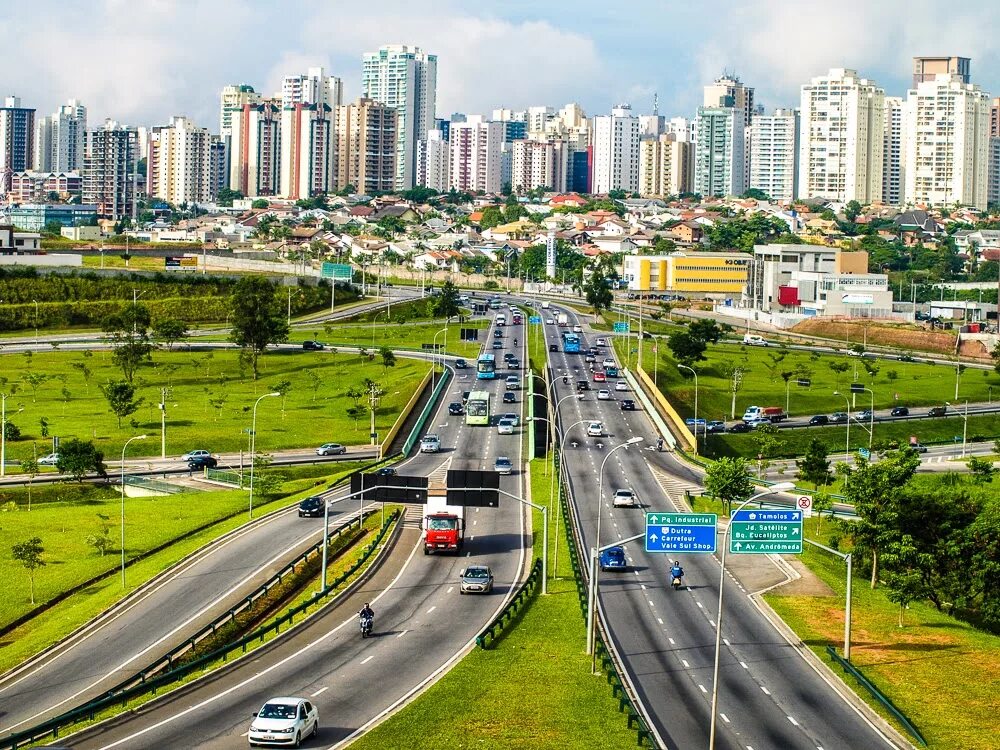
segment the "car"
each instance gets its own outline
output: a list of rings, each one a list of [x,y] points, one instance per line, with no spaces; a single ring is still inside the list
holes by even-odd
[[[512,359],[516,359],[516,355],[512,352],[505,352],[503,356],[504,362],[508,362]]]
[[[908,416],[909,412],[908,408],[904,406],[898,406],[891,409],[890,415],[894,417]]]
[[[865,409],[860,411],[854,416],[857,421],[865,422],[872,421],[874,417],[873,413],[871,409]]]
[[[614,359],[610,357],[606,357],[602,363],[602,367],[607,368],[616,368],[616,363]]]
[[[623,399],[620,403],[620,407],[621,411],[635,411],[637,407],[633,399]]]
[[[600,569],[603,571],[625,571],[628,567],[623,546],[614,546],[602,551],[599,560]]]
[[[586,351],[586,353],[592,355],[596,357],[599,353],[598,349],[595,347],[589,347]]]
[[[547,318],[546,320],[546,324],[549,325],[553,325],[555,324],[555,320],[551,318]]]
[[[498,339],[495,339],[492,343],[492,349],[502,349],[504,346],[502,341]]]
[[[849,417],[847,413],[838,411],[833,413],[829,417],[829,422],[837,424],[841,423],[845,423],[849,421]]]
[[[767,417],[755,417],[745,422],[751,429],[764,425],[770,425],[774,423]]]
[[[186,453],[181,456],[180,460],[186,462],[198,457],[203,457],[211,455],[210,451],[202,449],[197,450],[193,450]]]
[[[507,419],[501,419],[498,421],[497,428],[498,434],[513,434],[514,432],[515,423],[511,420]]]
[[[582,333],[582,327],[579,325],[574,325],[573,328],[573,332],[578,333]]]
[[[455,361],[454,366],[457,369],[466,369],[468,366],[467,360],[459,358]]]
[[[490,568],[484,565],[472,565],[460,572],[460,594],[473,593],[484,593],[488,594],[492,592],[494,583],[494,577]]]
[[[637,503],[635,494],[630,488],[620,488],[615,490],[612,503],[613,507],[635,507]]]
[[[336,443],[325,443],[316,449],[316,454],[320,456],[337,455],[346,454],[347,450],[346,446]]]
[[[919,443],[912,443],[908,445],[909,449],[919,453],[927,453],[927,447]]]
[[[576,385],[577,391],[585,391],[590,389],[589,382],[586,380],[578,380]]]
[[[310,351],[318,351],[324,349],[324,345],[322,342],[315,340],[305,340],[302,344],[302,349]]]
[[[597,421],[589,423],[587,427],[587,435],[593,437],[600,437],[604,435],[604,428],[603,423]]]
[[[595,342],[596,346],[601,347],[606,347],[607,343],[606,339],[602,337],[603,338],[597,338]]]
[[[508,367],[511,369],[520,369],[521,364],[518,358],[511,358],[508,362]]]
[[[516,396],[515,392],[505,391],[502,397],[502,402],[506,404],[507,403],[516,403]]]
[[[610,391],[606,389],[600,389],[597,394],[597,400],[612,400],[612,396]]]
[[[464,405],[460,402],[451,402],[448,406],[448,411],[449,415],[459,416],[464,414]]]
[[[620,380],[615,383],[615,391],[628,391],[629,387],[627,383],[623,380]]]
[[[421,439],[420,446],[420,453],[436,453],[440,451],[441,443],[439,436],[435,434],[428,434]]]
[[[387,466],[378,469],[373,473],[377,476],[393,476],[397,475],[397,470],[393,467]]]
[[[728,433],[746,433],[752,431],[750,425],[741,421],[739,421],[728,427]]]
[[[936,406],[931,408],[928,412],[927,416],[932,417],[944,417],[947,411],[947,406]]]
[[[324,514],[326,503],[325,499],[321,496],[317,495],[306,497],[299,505],[298,510],[298,517],[322,517]]]
[[[503,337],[503,330],[500,328],[495,328],[493,334],[494,338],[498,339]]]
[[[255,713],[247,734],[249,745],[254,746],[261,744],[288,745],[298,747],[305,738],[316,737],[319,729],[319,720],[317,708],[308,700],[300,697],[275,697],[267,700],[259,711]]]
[[[503,475],[510,475],[513,471],[513,465],[511,459],[505,456],[499,456],[494,463],[494,471]]]
[[[499,415],[498,414],[498,419],[504,419],[511,420],[514,424],[516,426],[520,424],[520,420],[518,415],[514,413],[504,413]]]
[[[548,349],[549,352],[558,352],[559,349],[558,344],[554,343],[550,343]]]
[[[216,468],[218,464],[217,459],[210,455],[206,455],[202,456],[198,456],[188,461],[188,469],[192,471],[208,468]]]
[[[606,373],[598,371],[593,373],[593,378],[594,382],[606,382],[607,378]]]
[[[706,425],[706,433],[724,433],[726,427],[724,421],[720,420],[709,420]]]
[[[587,353],[584,358],[586,363],[591,363],[596,362],[596,358],[595,354]]]
[[[814,415],[809,419],[808,424],[812,426],[826,425],[830,423],[830,418],[825,415]]]
[[[59,458],[59,453],[51,453],[37,460],[37,464],[41,466],[54,466],[58,464]]]
[[[515,375],[508,375],[505,380],[505,390],[516,390],[520,389],[520,380],[519,376]]]

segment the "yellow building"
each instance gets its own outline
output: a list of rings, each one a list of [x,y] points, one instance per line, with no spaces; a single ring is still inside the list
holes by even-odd
[[[692,252],[679,251],[666,256],[630,255],[624,256],[622,276],[631,291],[655,292],[667,292],[682,294],[731,296],[741,294],[746,286],[749,263],[752,257],[746,253]]]

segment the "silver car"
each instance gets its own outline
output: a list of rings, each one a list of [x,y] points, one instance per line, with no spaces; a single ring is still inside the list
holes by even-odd
[[[467,568],[460,573],[460,594],[473,593],[491,593],[494,585],[494,577],[490,568],[484,565],[474,565]]]

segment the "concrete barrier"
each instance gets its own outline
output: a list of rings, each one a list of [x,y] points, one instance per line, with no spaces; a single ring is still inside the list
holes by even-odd
[[[388,432],[386,438],[381,442],[379,453],[379,457],[386,456],[391,443],[395,440],[399,432],[423,393],[431,378],[432,370],[428,370],[424,377],[420,383]]]
[[[664,417],[671,432],[677,437],[682,449],[697,452],[695,437],[683,420],[666,398],[655,385],[647,373],[641,368],[634,369],[634,375],[660,415]]]

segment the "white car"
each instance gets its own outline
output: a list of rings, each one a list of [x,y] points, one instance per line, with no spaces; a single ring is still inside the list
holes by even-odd
[[[627,384],[624,380],[618,380],[615,384],[615,391],[624,391],[628,392],[629,388]]]
[[[547,318],[546,320],[546,324],[549,325],[553,325],[555,324],[555,320],[551,318]]]
[[[420,446],[420,453],[436,453],[440,451],[441,443],[439,436],[435,434],[428,434],[421,439]]]
[[[186,453],[180,457],[181,461],[189,462],[195,460],[206,458],[211,455],[209,451],[205,450],[193,450]]]
[[[582,327],[579,325],[574,325],[573,328],[573,332],[578,333],[582,333]]]
[[[518,414],[514,413],[504,413],[499,416],[499,420],[508,420],[512,422],[515,426],[519,425],[519,418]]]
[[[606,400],[604,401],[612,400],[612,396],[610,390],[603,389],[598,391],[597,396],[597,400]]]
[[[615,491],[613,499],[613,507],[636,507],[636,498],[634,493],[631,489],[621,488]]]
[[[515,425],[514,421],[509,419],[500,419],[497,426],[498,434],[513,434]]]
[[[37,460],[37,464],[41,466],[54,466],[58,463],[59,457],[59,453],[51,453]]]
[[[596,422],[590,422],[587,427],[587,435],[593,437],[599,437],[603,436],[604,432],[604,427],[602,422],[594,421]]]
[[[608,357],[603,360],[602,365],[605,368],[611,368],[616,367],[615,359]]]
[[[344,445],[336,443],[325,443],[316,449],[316,454],[320,456],[337,455],[345,454],[348,451]]]
[[[307,699],[295,697],[278,697],[267,700],[258,712],[253,714],[253,719],[247,735],[250,746],[265,745],[287,745],[298,747],[304,739],[317,736],[319,727],[318,712],[315,706]]]
[[[597,338],[595,344],[596,346],[603,347],[607,346],[607,343],[605,338]]]

